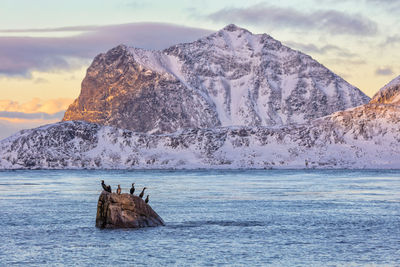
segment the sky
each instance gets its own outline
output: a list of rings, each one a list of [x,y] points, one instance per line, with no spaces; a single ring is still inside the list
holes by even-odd
[[[19,130],[60,121],[66,109],[80,93],[80,85],[86,70],[95,56],[120,44],[150,49],[163,49],[177,43],[193,41],[233,23],[254,33],[266,33],[290,47],[308,54],[371,97],[388,82],[400,74],[400,15],[400,0],[282,0],[278,1],[208,0],[157,0],[153,1],[117,0],[0,0],[0,140]]]

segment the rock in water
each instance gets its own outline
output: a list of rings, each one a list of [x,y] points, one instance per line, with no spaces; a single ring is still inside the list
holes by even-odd
[[[136,196],[128,194],[122,194],[110,193],[103,190],[99,198],[98,203],[96,221],[96,227],[103,228],[136,228],[149,227],[164,226],[165,224],[162,218],[142,199]]]

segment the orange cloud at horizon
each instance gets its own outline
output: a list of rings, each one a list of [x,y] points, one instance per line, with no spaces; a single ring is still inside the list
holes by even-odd
[[[52,114],[62,111],[65,111],[68,107],[75,99],[69,98],[64,98],[48,99],[44,100],[36,97],[37,98],[33,98],[29,101],[21,103],[19,101],[11,100],[0,100],[0,111],[16,112],[31,113],[37,113],[41,112],[45,113]]]
[[[34,119],[14,118],[8,118],[0,117],[0,122],[5,123],[9,123],[14,125],[18,128],[19,127],[25,128],[23,127],[29,128],[33,128],[47,124],[50,124],[55,123],[60,121],[60,119],[48,119],[50,120],[42,119]]]

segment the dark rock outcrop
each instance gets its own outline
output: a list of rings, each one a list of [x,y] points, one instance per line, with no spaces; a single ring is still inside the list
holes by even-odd
[[[103,228],[137,228],[150,227],[163,226],[165,225],[163,219],[142,199],[136,196],[128,194],[122,194],[110,193],[103,191],[100,195],[98,202],[96,221],[96,227]]]

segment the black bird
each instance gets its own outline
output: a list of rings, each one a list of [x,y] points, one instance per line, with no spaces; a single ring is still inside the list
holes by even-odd
[[[149,196],[148,194],[145,200],[145,203],[148,203],[149,201]]]
[[[101,181],[102,188],[106,191],[111,193],[111,186],[109,186],[105,185],[104,180]]]
[[[139,195],[140,198],[143,198],[145,189],[147,188],[145,186],[142,191]]]
[[[104,182],[104,180],[101,180],[101,184],[103,189],[106,190],[107,190],[107,188]]]
[[[135,191],[135,187],[134,186],[135,183],[132,183],[132,186],[130,190],[130,194],[133,195]]]

